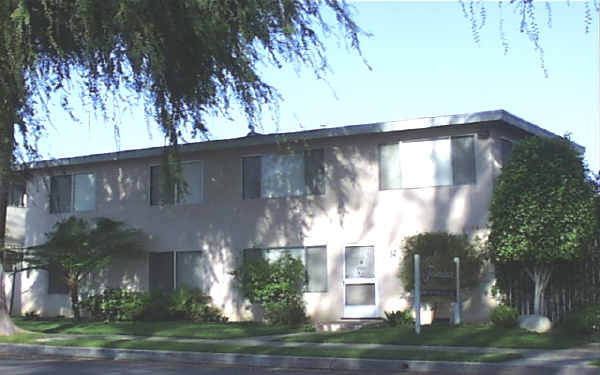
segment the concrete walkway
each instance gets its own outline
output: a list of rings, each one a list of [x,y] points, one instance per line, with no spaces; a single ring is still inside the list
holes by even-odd
[[[588,365],[591,360],[600,360],[600,343],[591,344],[581,347],[556,350],[519,349],[472,347],[394,345],[290,342],[277,341],[289,335],[282,335],[236,339],[216,340],[187,338],[149,337],[122,335],[67,335],[61,334],[50,338],[41,339],[39,345],[0,344],[0,351],[18,353],[44,354],[112,359],[147,360],[174,362],[190,362],[275,367],[352,370],[389,371],[408,370],[412,372],[420,372],[486,374],[596,374],[600,374],[600,367]],[[124,340],[210,344],[225,344],[255,346],[328,348],[349,348],[379,350],[411,350],[489,353],[521,353],[524,358],[495,364],[464,362],[420,361],[298,357],[266,355],[229,354],[122,349],[64,347],[43,345],[51,340],[55,346],[62,340],[70,340],[75,338],[87,339],[100,338],[115,340]]]

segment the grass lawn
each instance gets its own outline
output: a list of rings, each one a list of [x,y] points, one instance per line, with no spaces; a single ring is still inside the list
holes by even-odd
[[[20,318],[13,318],[14,322],[21,328],[31,332],[74,334],[92,334],[96,335],[109,334],[117,334],[143,336],[182,337],[213,339],[225,339],[261,336],[298,332],[300,328],[281,326],[272,326],[263,324],[246,322],[242,323],[227,323],[223,324],[211,323],[197,323],[178,321],[154,322],[112,322],[108,323],[100,322],[75,322],[70,319],[50,319],[28,320]]]
[[[599,366],[600,368],[600,360],[598,360],[590,362],[590,365]]]
[[[285,338],[285,341],[331,343],[365,343],[411,345],[455,346],[518,348],[557,349],[586,344],[593,339],[588,336],[577,335],[557,329],[549,333],[543,334],[532,333],[516,328],[511,329],[497,328],[490,325],[482,325],[468,324],[458,327],[451,326],[446,324],[438,324],[431,326],[423,326],[420,335],[415,335],[413,327],[385,327],[365,328],[354,331],[350,331],[335,333],[312,333]]]
[[[62,340],[43,342],[44,345],[60,346],[93,347],[131,349],[164,350],[194,352],[225,353],[256,354],[276,355],[304,357],[327,357],[377,359],[390,360],[420,360],[443,361],[490,362],[499,362],[522,358],[521,354],[515,353],[492,354],[484,353],[467,353],[443,351],[395,350],[387,350],[339,348],[293,347],[252,346],[221,344],[207,344],[187,343],[168,341],[133,340],[89,338],[75,338],[67,340]],[[5,337],[0,337],[0,342],[39,344],[38,339],[51,337],[51,335],[33,334],[20,334],[15,336]]]

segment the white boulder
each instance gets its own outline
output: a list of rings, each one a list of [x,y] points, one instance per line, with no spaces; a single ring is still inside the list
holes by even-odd
[[[521,315],[518,319],[518,323],[519,327],[527,330],[531,332],[544,333],[550,331],[552,328],[552,323],[549,318],[539,315]]]

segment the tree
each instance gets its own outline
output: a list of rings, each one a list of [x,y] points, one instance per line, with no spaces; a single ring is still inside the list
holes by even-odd
[[[122,88],[137,93],[164,133],[170,146],[165,152],[166,164],[175,168],[166,168],[165,179],[177,180],[179,163],[168,163],[177,159],[176,147],[184,129],[191,130],[193,136],[207,132],[204,116],[215,114],[226,115],[234,102],[246,112],[250,129],[255,127],[263,105],[276,106],[279,98],[277,91],[262,80],[257,67],[259,63],[307,65],[319,78],[327,68],[325,49],[319,38],[319,31],[328,34],[331,30],[323,15],[323,10],[329,8],[349,45],[360,53],[358,36],[360,31],[344,1],[238,0],[123,1],[113,0],[1,0],[0,8],[0,249],[4,248],[7,188],[19,155],[36,156],[36,139],[43,134],[44,124],[38,113],[45,113],[47,101],[57,93],[64,108],[68,110],[74,97],[90,102],[93,108],[105,112],[110,103],[122,101]],[[6,313],[6,298],[0,289],[0,334],[15,331]]]
[[[30,268],[59,271],[68,287],[74,318],[79,321],[80,315],[79,296],[81,281],[90,274],[105,267],[116,257],[132,256],[139,255],[143,249],[143,233],[139,230],[126,227],[124,223],[105,218],[96,218],[91,223],[84,219],[72,216],[55,224],[53,231],[46,234],[48,240],[45,244],[29,248],[24,259]]]
[[[543,2],[535,2],[532,0],[511,0],[505,1],[499,0],[497,4],[500,14],[499,25],[499,35],[505,56],[509,51],[509,42],[506,36],[504,25],[505,19],[502,13],[504,7],[509,8],[518,21],[519,32],[527,37],[531,43],[534,51],[538,53],[540,66],[546,78],[548,75],[548,71],[545,63],[544,52],[539,24],[539,19],[544,20],[550,29],[552,25],[552,7],[548,1],[542,3],[545,11],[545,17],[539,17],[539,9],[535,8]],[[487,15],[486,4],[480,0],[458,0],[464,16],[470,23],[473,40],[478,44],[480,40],[480,31],[486,26],[487,20]],[[593,21],[593,11],[597,14],[600,10],[599,4],[597,0],[593,0],[593,5],[591,0],[583,0],[584,9],[583,13],[583,31],[588,34]],[[570,6],[569,0],[567,0],[565,5]]]
[[[490,229],[489,240],[492,262],[499,267],[508,265],[522,269],[534,283],[534,314],[543,314],[544,292],[557,262],[581,259],[591,248],[597,226],[593,188],[582,159],[567,138],[531,137],[520,142],[514,149],[508,163],[504,167],[495,187],[489,213]]]

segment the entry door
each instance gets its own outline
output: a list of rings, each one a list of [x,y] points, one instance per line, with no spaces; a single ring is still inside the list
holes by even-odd
[[[357,318],[378,317],[379,313],[377,307],[377,292],[375,276],[374,248],[371,246],[351,246],[345,248],[344,285],[344,318]]]

